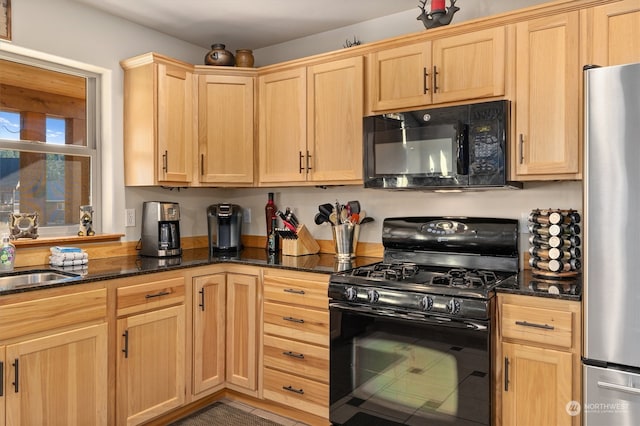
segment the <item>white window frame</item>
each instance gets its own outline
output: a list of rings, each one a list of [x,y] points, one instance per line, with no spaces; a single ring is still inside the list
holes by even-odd
[[[16,46],[12,44],[0,43],[0,58],[64,73],[85,77],[89,77],[88,82],[95,81],[95,90],[87,90],[87,97],[86,101],[88,121],[87,143],[94,139],[95,146],[89,147],[95,149],[95,160],[92,165],[91,196],[91,202],[94,210],[93,223],[96,233],[104,233],[105,229],[114,227],[109,215],[103,215],[102,206],[109,206],[114,204],[113,190],[103,190],[103,170],[108,170],[102,162],[105,161],[104,142],[112,140],[111,130],[112,126],[111,107],[112,86],[111,79],[111,70],[104,68],[37,51]],[[39,227],[38,232],[41,237],[61,237],[73,235],[77,235],[78,225]],[[8,149],[34,151],[33,147],[23,146],[22,141],[16,145],[16,141],[7,142],[0,140],[0,147]],[[55,145],[46,146],[46,152],[57,152]],[[65,146],[66,153],[70,154],[73,147]],[[96,138],[89,138],[89,132],[94,134]],[[89,124],[92,120],[94,124],[92,128]]]

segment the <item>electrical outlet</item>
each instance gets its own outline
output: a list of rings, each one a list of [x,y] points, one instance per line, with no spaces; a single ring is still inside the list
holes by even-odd
[[[528,219],[529,213],[527,212],[521,212],[521,216],[519,222],[519,229],[521,233],[527,233],[529,232],[528,227]]]
[[[136,218],[135,209],[125,209],[125,227],[134,227],[136,224]]]
[[[243,208],[243,223],[250,224],[251,222],[251,209],[249,208]]]

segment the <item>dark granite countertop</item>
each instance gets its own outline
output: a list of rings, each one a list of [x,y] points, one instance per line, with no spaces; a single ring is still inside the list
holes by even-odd
[[[582,280],[580,275],[572,279],[568,279],[541,277],[534,276],[531,270],[524,270],[519,273],[517,282],[496,287],[496,292],[501,293],[507,293],[539,297],[543,297],[567,300],[581,301],[582,297]]]
[[[122,278],[138,275],[223,263],[231,263],[309,272],[330,274],[334,272],[377,262],[382,259],[371,257],[357,257],[346,263],[339,263],[333,254],[318,254],[295,257],[279,255],[274,258],[269,258],[266,251],[260,248],[246,248],[239,252],[218,255],[210,257],[207,248],[184,250],[182,256],[170,258],[155,258],[135,256],[125,256],[100,259],[89,259],[88,263],[84,268],[76,267],[63,268],[46,265],[17,268],[12,272],[0,274],[0,277],[36,270],[50,270],[63,271],[80,274],[79,278],[41,285],[37,284],[16,288],[4,287],[0,286],[0,296],[9,294],[63,286],[74,285],[98,281]]]

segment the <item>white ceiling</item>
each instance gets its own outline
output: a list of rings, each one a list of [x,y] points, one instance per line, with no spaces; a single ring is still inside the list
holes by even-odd
[[[215,0],[75,0],[75,1],[126,19],[188,42],[207,48],[214,43],[226,43],[237,48],[256,49],[315,34],[415,8],[417,18],[419,14],[419,0]]]

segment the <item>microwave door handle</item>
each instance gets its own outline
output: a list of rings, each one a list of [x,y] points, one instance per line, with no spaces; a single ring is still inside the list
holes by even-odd
[[[468,126],[459,122],[458,126],[456,155],[457,165],[457,174],[462,175],[469,175],[469,149]]]

